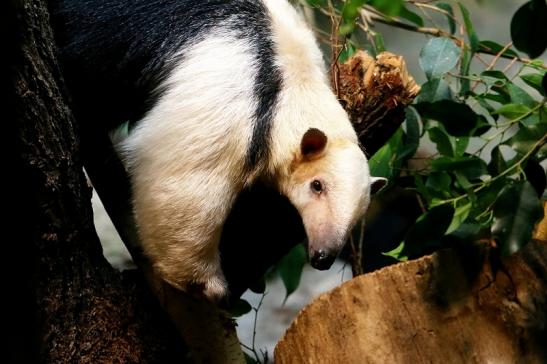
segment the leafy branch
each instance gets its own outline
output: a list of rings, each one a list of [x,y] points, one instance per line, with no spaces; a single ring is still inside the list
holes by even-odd
[[[360,11],[363,13],[368,13],[368,17],[371,21],[380,23],[406,30],[436,37],[442,37],[451,39],[459,47],[463,47],[466,45],[465,40],[450,33],[442,29],[430,27],[423,27],[410,24],[393,17],[387,16],[376,11],[371,11],[370,7],[366,7]],[[538,67],[545,69],[547,69],[546,65],[533,63],[533,60],[506,52],[509,48],[505,48],[499,51],[481,43],[476,51],[477,52],[495,56],[496,58],[503,58],[517,61],[526,64],[534,64]],[[445,13],[442,9],[436,7],[428,4],[421,4],[430,6],[427,8],[433,8],[437,11]]]
[[[526,243],[538,214],[526,214],[526,210],[535,211],[542,204],[546,183],[545,172],[540,162],[546,159],[547,111],[546,105],[547,87],[546,65],[536,59],[547,47],[547,6],[543,0],[531,0],[520,7],[511,20],[512,42],[501,45],[494,41],[480,39],[474,28],[469,11],[459,2],[452,4],[435,1],[400,0],[362,0],[328,1],[329,7],[322,6],[322,0],[305,0],[320,13],[336,23],[330,38],[336,40],[338,47],[335,59],[343,63],[362,47],[380,56],[385,48],[382,35],[374,29],[377,23],[433,37],[427,40],[420,53],[420,65],[427,78],[415,103],[407,114],[407,122],[369,161],[372,174],[389,178],[395,186],[400,178],[405,178],[405,188],[416,191],[423,215],[407,233],[403,245],[389,254],[395,258],[414,257],[450,238],[479,239],[477,233],[491,228],[490,239],[496,239],[502,252],[513,252]],[[355,273],[360,273],[362,259],[360,231],[350,238],[351,253],[359,263],[352,264]],[[417,146],[426,141],[435,145],[435,150],[428,153],[428,163],[414,166],[418,158],[413,156]],[[495,228],[502,221],[519,221],[529,217],[527,223],[513,229],[517,233],[506,236]],[[509,195],[527,203],[513,208],[500,207],[498,201],[510,201]],[[444,16],[448,26],[444,28],[438,25],[432,14]],[[518,155],[512,159],[502,146],[512,148]],[[509,59],[508,63],[499,68],[499,59]],[[511,66],[518,62],[522,64],[515,73]],[[414,177],[414,185],[409,185],[408,176]],[[492,149],[491,156],[484,154],[488,147]],[[530,58],[521,56],[516,50],[526,53]],[[492,59],[485,59],[480,55],[490,55]],[[358,45],[365,38],[368,44]],[[335,71],[343,68],[336,64]],[[417,10],[423,17],[411,10]],[[355,64],[350,58],[349,65]]]
[[[522,165],[532,156],[536,154],[540,148],[541,148],[546,144],[547,140],[547,134],[542,137],[542,138],[535,142],[531,149],[516,162],[496,176],[482,183],[476,188],[472,190],[472,194],[476,194],[496,181],[506,177],[506,176],[511,174],[516,169],[522,169]],[[450,199],[444,200],[436,201],[433,206],[436,206],[451,203],[455,203],[465,198],[468,198],[470,193],[466,193]]]

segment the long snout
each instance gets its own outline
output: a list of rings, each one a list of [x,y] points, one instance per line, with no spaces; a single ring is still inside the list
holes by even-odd
[[[336,223],[336,219],[330,215],[321,215],[316,211],[312,214],[304,214],[303,221],[307,236],[308,246],[308,252],[310,263],[315,269],[322,270],[326,270],[330,268],[345,244],[347,231],[347,224]]]
[[[345,234],[321,234],[317,235],[312,233],[308,235],[308,251],[310,263],[315,269],[322,270],[326,270],[330,268],[344,246],[345,240]]]

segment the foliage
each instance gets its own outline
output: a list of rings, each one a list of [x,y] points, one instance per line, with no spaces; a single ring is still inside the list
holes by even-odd
[[[545,200],[545,169],[539,164],[547,159],[547,68],[541,60],[533,60],[523,57],[520,51],[531,57],[541,56],[547,46],[547,6],[544,0],[532,0],[523,4],[514,15],[510,24],[512,43],[501,45],[493,40],[481,39],[474,29],[471,15],[465,6],[456,0],[451,2],[406,0],[300,0],[300,6],[313,8],[313,20],[320,34],[337,32],[325,42],[332,48],[333,60],[343,61],[360,48],[376,54],[384,50],[383,37],[373,29],[377,23],[424,34],[424,43],[419,54],[419,62],[426,78],[415,104],[407,109],[407,120],[384,147],[371,158],[370,165],[373,175],[389,177],[392,185],[401,185],[417,192],[423,207],[423,214],[408,232],[398,248],[386,254],[400,260],[415,258],[453,241],[487,239],[498,247],[501,254],[508,255],[517,251],[529,241],[535,224],[543,215],[542,204]],[[297,269],[304,257],[293,251],[292,256],[281,263],[280,269],[289,295],[298,282],[299,273],[290,276],[288,269]],[[416,167],[413,159],[417,146],[424,147],[433,144],[434,148],[423,166]],[[509,65],[498,66],[501,58],[510,60]],[[439,19],[444,20],[445,28],[437,27]]]
[[[296,246],[279,262],[277,270],[283,282],[286,289],[286,295],[284,301],[285,302],[291,293],[292,294],[296,289],[300,282],[302,270],[307,260],[307,255],[303,245],[300,244]]]

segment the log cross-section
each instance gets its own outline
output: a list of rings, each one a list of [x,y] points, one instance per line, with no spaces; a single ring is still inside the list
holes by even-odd
[[[443,250],[421,259],[392,266],[370,274],[360,276],[319,297],[302,311],[277,345],[275,352],[276,364],[297,363],[495,363],[546,363],[547,356],[547,242],[535,239],[520,252],[507,259],[500,259],[491,248],[482,246]]]

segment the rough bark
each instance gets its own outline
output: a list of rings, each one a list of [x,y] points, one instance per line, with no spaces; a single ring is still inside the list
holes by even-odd
[[[338,67],[338,95],[354,126],[361,142],[369,156],[373,155],[377,150],[385,144],[405,119],[405,107],[413,102],[420,90],[414,79],[409,73],[403,58],[389,52],[383,52],[374,58],[363,51],[358,51],[356,54]]]
[[[10,162],[15,172],[13,193],[17,204],[10,228],[20,232],[10,244],[15,245],[13,257],[19,266],[10,274],[25,299],[22,305],[14,305],[8,315],[30,318],[24,332],[11,337],[8,360],[16,362],[76,362],[89,363],[112,362],[156,363],[181,362],[184,357],[180,337],[149,291],[139,273],[123,275],[113,269],[103,257],[100,243],[94,229],[90,201],[91,189],[87,184],[78,155],[78,132],[70,110],[65,103],[66,97],[56,59],[46,6],[42,1],[20,0],[2,4],[10,19],[7,52],[10,73],[7,99],[8,116],[5,122],[9,124],[13,145]],[[26,323],[9,320],[13,328]]]
[[[393,266],[355,278],[316,299],[300,313],[278,344],[275,351],[276,363],[406,363],[545,363],[547,359],[547,239],[545,220],[540,234],[520,252],[507,259],[500,259],[490,247],[474,246],[445,250],[417,260]]]

